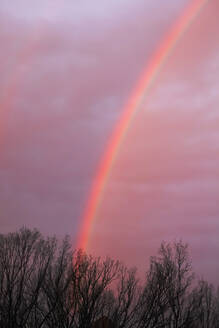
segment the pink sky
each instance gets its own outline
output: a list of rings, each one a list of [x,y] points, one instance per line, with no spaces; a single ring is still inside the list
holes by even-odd
[[[38,228],[45,233],[70,234],[74,241],[79,231],[80,222],[92,179],[108,139],[129,95],[148,59],[188,1],[163,0],[133,1],[122,0],[88,1],[38,1],[36,7],[27,0],[17,0],[11,5],[9,1],[2,0],[0,6],[0,39],[1,45],[0,60],[1,160],[0,165],[1,187],[0,191],[1,209],[0,221],[2,232],[8,232],[24,225]],[[211,0],[205,9],[179,43],[166,64],[131,127],[115,165],[90,237],[89,251],[103,255],[107,254],[123,260],[130,265],[145,266],[150,255],[154,254],[161,241],[181,238],[190,244],[195,270],[212,280],[216,280],[219,266],[216,256],[219,250],[219,179],[219,93],[219,47],[218,42],[219,22],[218,18],[219,4],[217,0]]]

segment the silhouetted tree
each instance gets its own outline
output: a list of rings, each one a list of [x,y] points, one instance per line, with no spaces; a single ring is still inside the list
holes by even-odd
[[[96,321],[92,324],[91,328],[112,328],[116,327],[114,326],[112,321],[107,317],[103,316],[105,317],[102,317]]]
[[[139,294],[140,290],[139,281],[136,277],[136,269],[132,268],[133,269],[128,269],[124,265],[120,265],[119,274],[118,278],[117,283],[113,291],[113,295],[112,296],[114,301],[112,303],[110,312],[108,315],[112,320],[114,327],[124,328],[125,327],[134,327],[136,318],[136,312],[138,304]]]
[[[41,298],[37,308],[38,314],[41,318],[41,323],[40,327],[48,327],[67,328],[73,326],[72,313],[74,306],[74,301],[72,296],[74,294],[71,288],[71,284],[74,273],[73,268],[72,262],[73,254],[70,243],[67,236],[59,246],[56,240],[56,251],[50,264],[47,270],[42,287]]]
[[[2,235],[0,237],[0,326],[9,328],[18,327],[27,327],[31,317],[36,308],[44,280],[50,263],[52,259],[55,247],[55,239],[50,239],[44,240],[38,231],[35,230],[31,231],[24,228],[16,233],[10,233],[6,236]],[[33,326],[37,328],[37,320]]]
[[[146,276],[146,280],[145,287],[140,298],[140,303],[138,316],[139,320],[137,327],[168,327],[172,328],[185,327],[190,327],[191,317],[187,300],[190,293],[190,289],[194,276],[191,270],[191,263],[189,259],[187,246],[179,242],[172,245],[163,243],[162,243],[157,257],[151,257],[150,269]]]
[[[212,284],[209,284],[207,281],[201,280],[196,288],[194,294],[196,299],[198,299],[198,305],[196,309],[196,327],[205,328],[215,328],[219,327],[219,310],[218,297],[216,292]]]
[[[77,251],[72,251],[70,240],[67,236],[60,242],[56,237],[48,238],[43,237],[38,231],[22,228],[18,232],[0,235],[0,328],[89,328],[105,326],[109,328],[219,328],[219,291],[210,284],[203,280],[196,282],[192,269],[187,246],[181,242],[170,244],[162,243],[157,256],[151,257],[149,269],[146,273],[144,285],[138,280],[136,269],[129,269],[121,263],[108,258],[103,259],[89,256],[81,250]]]
[[[73,283],[74,296],[76,300],[75,323],[75,327],[82,328],[90,328],[91,324],[100,317],[104,315],[105,311],[106,292],[117,278],[120,264],[117,260],[117,262],[109,258],[102,260],[99,258],[93,258],[92,256],[88,256],[84,253],[79,251],[74,259],[73,264],[75,272]]]

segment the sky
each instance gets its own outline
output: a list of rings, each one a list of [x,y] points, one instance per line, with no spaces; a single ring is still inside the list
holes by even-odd
[[[0,193],[1,212],[0,217],[1,232],[5,233],[17,229],[23,225],[40,229],[44,234],[70,235],[74,245],[80,233],[84,209],[89,198],[91,185],[111,134],[138,79],[158,45],[190,1],[180,0],[147,0],[57,1],[47,0],[41,1],[18,0],[12,1],[0,0],[0,150],[1,154],[0,169],[1,184]],[[119,152],[104,193],[100,208],[92,226],[87,250],[94,254],[105,256],[106,254],[142,269],[147,266],[149,257],[155,254],[162,240],[171,241],[180,239],[189,243],[195,271],[212,281],[218,280],[219,264],[216,260],[219,249],[219,129],[219,74],[219,46],[218,42],[219,22],[219,1],[211,0],[178,43],[140,107]]]

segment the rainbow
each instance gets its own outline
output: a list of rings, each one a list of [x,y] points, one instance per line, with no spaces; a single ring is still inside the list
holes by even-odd
[[[78,248],[86,249],[88,244],[91,229],[97,215],[98,210],[102,200],[104,191],[112,169],[122,143],[131,124],[150,87],[151,87],[164,64],[177,43],[207,3],[210,0],[193,0],[186,8],[183,13],[178,19],[167,35],[163,40],[147,65],[134,91],[130,97],[127,103],[111,137],[98,167],[97,173],[94,179],[82,219],[82,224],[81,231],[77,245]]]

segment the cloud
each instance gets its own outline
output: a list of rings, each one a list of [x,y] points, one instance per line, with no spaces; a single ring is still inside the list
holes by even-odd
[[[158,44],[188,1],[113,1],[69,1],[38,1],[36,5],[26,0],[13,1],[13,7],[9,1],[1,0],[0,41],[4,46],[1,52],[0,102],[1,116],[1,152],[0,175],[2,183],[0,198],[2,204],[0,221],[2,232],[12,230],[24,224],[37,227],[43,231],[61,234],[70,233],[73,240],[76,238],[84,207],[92,180],[108,139],[130,93],[147,62]],[[218,228],[216,224],[218,195],[216,181],[218,174],[218,132],[218,78],[216,72],[218,66],[217,29],[217,1],[210,1],[208,8],[180,42],[162,71],[146,102],[129,132],[113,171],[93,232],[90,245],[90,251],[105,253],[126,260],[131,264],[141,264],[143,258],[152,254],[162,239],[171,239],[179,235],[190,241],[199,266],[197,250],[205,230],[207,233],[202,248],[206,245],[212,232],[215,240],[207,249],[213,252],[218,246],[215,239]],[[206,216],[210,225],[205,225]],[[213,265],[209,271],[213,272]]]
[[[89,249],[98,250],[100,254],[104,252],[118,256],[130,264],[140,264],[141,268],[145,267],[150,255],[155,253],[161,240],[172,240],[176,238],[189,242],[194,260],[194,266],[201,275],[207,276],[210,280],[215,282],[218,265],[213,261],[219,248],[217,237],[219,230],[218,219],[219,215],[218,204],[219,189],[218,185],[219,135],[218,106],[219,98],[217,93],[219,80],[215,69],[219,63],[219,50],[217,44],[215,31],[219,29],[219,25],[216,21],[215,2],[212,2],[181,41],[169,59],[153,87],[139,110],[138,114],[130,129],[126,139],[122,146],[105,193],[104,199],[93,227],[93,232],[90,239]],[[200,263],[200,254],[204,255]],[[104,250],[100,249],[104,243]],[[145,262],[141,262],[145,256]]]

